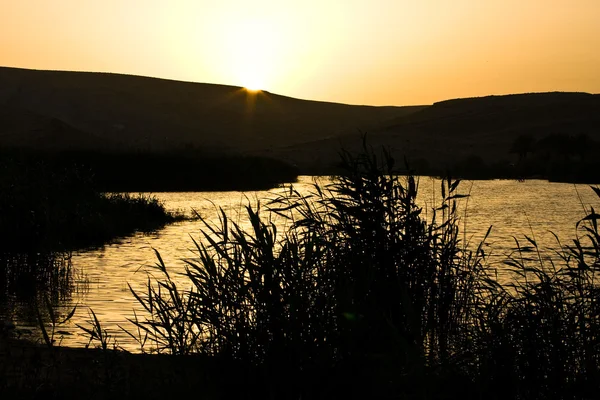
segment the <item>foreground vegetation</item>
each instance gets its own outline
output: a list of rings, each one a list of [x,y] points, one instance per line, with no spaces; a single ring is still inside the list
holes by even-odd
[[[0,229],[3,233],[0,243],[0,251],[15,253],[31,252],[66,251],[102,244],[119,236],[130,234],[138,230],[154,230],[181,217],[166,211],[163,206],[155,198],[122,194],[107,194],[98,189],[89,176],[81,169],[74,166],[59,168],[44,161],[18,158],[4,158],[0,175]]]
[[[220,226],[206,222],[202,238],[196,242],[198,259],[188,261],[186,286],[179,286],[158,253],[157,277],[149,281],[147,291],[132,293],[147,312],[133,321],[132,337],[137,338],[143,352],[166,354],[157,358],[165,366],[187,361],[185,372],[175,377],[167,369],[148,385],[156,389],[147,396],[159,398],[196,383],[196,394],[219,397],[242,393],[245,398],[398,398],[419,399],[442,398],[594,398],[600,388],[600,289],[597,276],[600,263],[600,233],[596,222],[600,217],[593,209],[579,224],[581,235],[569,246],[559,247],[554,261],[529,261],[518,253],[506,262],[515,277],[509,285],[501,285],[487,266],[482,244],[465,243],[459,230],[460,220],[456,204],[462,197],[459,181],[448,178],[443,182],[441,205],[434,210],[422,210],[416,203],[418,185],[413,177],[399,178],[393,159],[385,155],[382,160],[369,151],[357,157],[343,155],[346,172],[328,187],[316,187],[309,197],[293,190],[267,204],[267,215],[261,207],[247,208],[251,230],[246,230],[223,214]],[[94,317],[85,329],[103,351],[87,355],[105,361],[122,358],[97,377],[89,377],[90,387],[117,388],[127,394],[139,387],[139,379],[130,374],[141,369],[140,357],[108,350],[108,334]],[[278,231],[274,218],[286,218],[288,229]],[[4,388],[18,390],[20,383],[8,380]],[[121,371],[112,380],[102,381],[112,371]],[[537,249],[536,241],[526,237],[527,245]],[[68,385],[55,377],[45,381]],[[23,389],[35,392],[27,382],[22,384]]]
[[[59,169],[40,160],[16,158],[3,158],[0,169],[0,335],[6,313],[12,312],[14,299],[18,299],[18,304],[29,304],[31,309],[26,315],[35,316],[34,305],[40,302],[43,292],[56,303],[69,297],[73,286],[73,273],[70,260],[71,251],[103,245],[119,237],[132,234],[137,231],[154,231],[169,223],[183,219],[182,215],[169,212],[155,198],[122,194],[109,194],[99,191],[79,169],[74,167]]]

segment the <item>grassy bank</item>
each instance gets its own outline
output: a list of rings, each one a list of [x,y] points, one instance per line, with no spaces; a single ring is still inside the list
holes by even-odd
[[[86,247],[100,245],[116,237],[130,234],[137,230],[147,231],[157,229],[169,222],[173,222],[181,217],[168,213],[156,199],[149,197],[114,194],[105,194],[97,188],[85,172],[78,168],[72,167],[60,169],[41,160],[34,161],[15,158],[3,160],[0,176],[0,229],[2,236],[0,243],[0,251],[15,253],[35,251],[66,251]]]
[[[197,258],[188,262],[185,286],[176,285],[170,270],[158,256],[157,269],[144,292],[132,293],[147,312],[133,321],[139,330],[133,333],[143,351],[162,355],[152,359],[166,367],[155,382],[172,382],[175,391],[196,383],[198,396],[206,384],[211,394],[226,397],[237,387],[246,398],[307,399],[355,398],[466,399],[594,398],[600,389],[600,288],[597,274],[600,261],[600,235],[594,210],[579,222],[580,234],[569,246],[557,247],[557,262],[529,261],[518,253],[505,264],[515,274],[511,285],[501,285],[486,264],[485,246],[464,243],[457,203],[466,197],[460,191],[460,181],[446,178],[441,186],[442,201],[434,210],[424,210],[416,204],[418,185],[414,177],[399,178],[394,160],[384,154],[381,158],[368,149],[360,156],[343,155],[344,174],[327,187],[315,186],[312,195],[304,196],[292,189],[266,206],[246,209],[252,228],[246,231],[223,215],[219,225],[206,222],[202,238],[197,241]],[[93,342],[106,349],[110,333],[103,330],[98,320],[86,327]],[[204,360],[172,380],[168,364],[177,360]],[[109,354],[132,361],[134,356],[108,350],[85,355],[101,359]],[[137,379],[121,371],[114,379],[122,379],[126,388],[136,387]],[[283,232],[269,218],[275,214],[289,221]],[[157,398],[169,394],[171,386],[166,384],[151,394]],[[233,368],[229,373],[209,365],[217,361]],[[536,241],[526,236],[527,245],[537,250]],[[36,391],[25,382],[22,390]],[[195,378],[185,377],[196,370]]]
[[[71,251],[101,246],[115,239],[138,231],[147,232],[154,231],[169,223],[181,220],[183,216],[169,212],[155,198],[122,194],[109,194],[98,191],[88,177],[75,167],[60,169],[49,165],[43,160],[26,160],[19,158],[4,159],[0,166],[0,326],[10,320],[17,304],[24,309],[19,314],[31,324],[36,325],[35,306],[42,303],[45,295],[55,304],[68,300],[73,289],[74,272],[71,266]]]

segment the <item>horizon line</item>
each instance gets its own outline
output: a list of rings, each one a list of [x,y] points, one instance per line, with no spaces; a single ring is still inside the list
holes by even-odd
[[[466,100],[492,97],[513,96],[524,95],[561,93],[568,94],[576,94],[599,95],[600,93],[596,93],[583,91],[563,91],[559,90],[539,92],[539,91],[511,93],[494,93],[477,96],[469,96],[450,98],[435,101],[430,104],[401,104],[403,105],[391,104],[376,105],[370,104],[358,104],[339,101],[299,98],[283,94],[275,93],[265,89],[252,89],[253,92],[260,92],[296,100],[353,106],[366,107],[416,107],[431,106],[442,103],[457,100]],[[81,70],[51,69],[44,69],[27,67],[0,65],[0,69],[10,69],[28,71],[48,72],[69,73],[96,74],[127,76],[149,79],[153,79],[180,83],[221,86],[226,87],[244,90],[251,90],[245,87],[229,84],[213,82],[205,82],[195,81],[166,77],[122,72]]]

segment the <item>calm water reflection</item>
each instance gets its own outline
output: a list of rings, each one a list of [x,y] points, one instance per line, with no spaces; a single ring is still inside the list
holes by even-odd
[[[141,289],[145,286],[155,260],[154,249],[158,250],[166,263],[173,271],[183,271],[183,259],[195,257],[191,237],[199,238],[202,224],[196,221],[173,224],[156,233],[147,235],[139,234],[122,239],[101,249],[72,254],[70,276],[71,294],[60,301],[61,313],[67,313],[75,304],[79,309],[67,326],[59,328],[63,337],[62,345],[83,346],[88,343],[75,324],[89,325],[88,307],[93,309],[103,325],[120,345],[131,350],[137,350],[137,344],[118,327],[130,327],[126,319],[133,317],[133,310],[139,308],[128,287],[128,283],[135,289]],[[575,235],[575,222],[586,214],[582,205],[598,205],[597,197],[588,186],[531,181],[521,182],[500,180],[488,181],[462,182],[462,193],[471,193],[470,199],[461,203],[462,222],[466,228],[464,239],[474,244],[481,239],[489,226],[493,225],[492,235],[488,241],[487,252],[491,254],[490,267],[502,270],[501,260],[515,248],[513,236],[534,235],[541,247],[553,247],[557,244],[550,231],[554,231],[565,244]],[[246,193],[234,192],[164,193],[155,194],[170,210],[182,210],[189,214],[193,208],[208,220],[218,220],[216,207],[221,207],[235,220],[243,224],[244,219],[238,216],[246,203],[267,199],[283,189],[277,189],[270,191]],[[439,181],[428,178],[420,178],[420,202],[429,210],[439,199]],[[21,312],[18,304],[13,301],[11,315],[19,327],[34,330],[31,318],[26,316],[30,310]],[[310,190],[312,177],[303,177],[296,186],[302,191]]]

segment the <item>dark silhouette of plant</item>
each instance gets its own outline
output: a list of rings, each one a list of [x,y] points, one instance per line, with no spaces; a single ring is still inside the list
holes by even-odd
[[[160,257],[157,266],[164,279],[153,283],[149,280],[147,293],[132,292],[148,313],[148,319],[131,321],[147,334],[148,342],[155,343],[157,350],[180,354],[199,353],[247,362],[264,370],[267,377],[299,390],[306,374],[339,368],[353,374],[391,364],[399,373],[447,365],[458,355],[468,351],[470,342],[467,328],[471,323],[482,261],[479,250],[469,252],[459,239],[456,201],[465,196],[456,192],[460,182],[448,178],[443,184],[441,206],[432,211],[431,222],[424,221],[422,210],[416,203],[418,183],[413,176],[404,178],[397,174],[394,160],[385,151],[382,160],[365,144],[365,153],[355,156],[344,152],[342,158],[346,173],[324,188],[316,184],[313,193],[305,197],[291,188],[287,195],[274,199],[269,205],[270,217],[264,218],[260,207],[246,207],[251,230],[245,230],[222,213],[220,226],[214,226],[206,221],[202,241],[197,241],[198,259],[189,261],[186,276],[191,285],[190,291],[179,289]],[[275,216],[288,219],[290,228],[281,233],[270,219]],[[355,373],[350,366],[359,366]]]
[[[443,179],[441,204],[426,217],[417,203],[418,180],[413,176],[400,176],[394,159],[385,150],[380,157],[365,142],[362,154],[341,153],[345,172],[327,186],[316,185],[307,196],[293,189],[267,203],[267,214],[259,205],[247,207],[247,230],[221,212],[220,224],[204,221],[203,239],[195,242],[199,257],[187,261],[184,286],[172,275],[157,251],[159,278],[149,279],[146,292],[131,292],[145,309],[147,317],[131,320],[139,330],[140,343],[153,344],[155,351],[181,355],[198,353],[242,367],[247,378],[245,389],[277,398],[386,397],[427,398],[447,397],[480,398],[592,398],[600,388],[600,291],[599,287],[600,235],[594,208],[578,225],[582,234],[569,246],[559,245],[554,262],[544,259],[534,238],[525,236],[538,260],[526,260],[521,250],[506,260],[514,275],[513,281],[501,284],[486,266],[482,243],[475,247],[460,239],[457,201],[467,197],[459,192],[459,180]]]
[[[535,152],[535,140],[532,135],[528,134],[522,134],[517,137],[512,144],[509,152],[517,154],[520,161],[524,160],[529,154]]]

